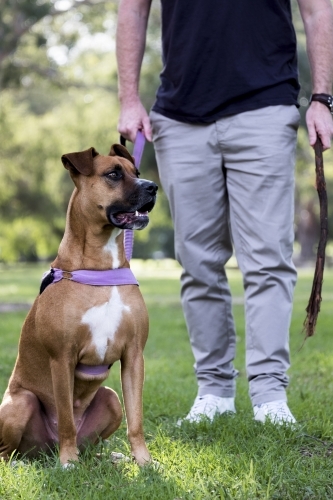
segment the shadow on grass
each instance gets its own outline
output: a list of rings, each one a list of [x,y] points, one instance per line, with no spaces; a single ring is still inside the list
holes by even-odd
[[[307,424],[301,424],[294,429],[287,426],[276,426],[270,423],[263,425],[257,422],[244,410],[235,415],[217,417],[213,423],[204,420],[198,424],[185,423],[178,428],[173,421],[164,417],[146,420],[146,434],[148,446],[153,458],[159,463],[140,467],[130,460],[114,464],[111,460],[111,452],[116,451],[130,457],[125,421],[111,438],[96,446],[90,445],[80,456],[80,460],[73,468],[63,469],[55,453],[50,456],[42,453],[39,460],[18,462],[14,468],[0,462],[0,499],[5,500],[14,498],[29,499],[118,499],[123,500],[142,499],[191,500],[195,499],[250,500],[254,499],[303,500],[332,499],[333,491],[329,478],[332,470],[332,440],[323,438],[321,426],[312,427],[313,435],[308,434]]]
[[[57,452],[50,455],[41,452],[39,460],[17,459],[13,459],[12,464],[0,463],[1,480],[0,485],[0,500],[16,498],[31,499],[31,498],[44,499],[62,498],[71,499],[103,500],[108,499],[127,500],[145,498],[174,498],[178,495],[184,498],[181,488],[173,481],[172,477],[163,477],[163,464],[149,464],[144,467],[140,467],[132,461],[121,461],[116,464],[112,463],[111,452],[114,448],[113,443],[119,450],[119,444],[128,451],[122,440],[113,438],[97,446],[89,446],[80,456],[80,460],[71,467],[64,469],[57,458]]]

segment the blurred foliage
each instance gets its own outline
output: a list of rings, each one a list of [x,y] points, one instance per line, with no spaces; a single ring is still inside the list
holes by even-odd
[[[47,259],[54,257],[64,228],[66,208],[73,187],[67,171],[62,167],[60,157],[64,153],[86,149],[92,146],[105,155],[113,142],[118,142],[117,123],[119,110],[117,98],[117,73],[114,50],[117,4],[117,0],[0,0],[1,9],[0,28],[0,226],[0,261],[9,261]],[[299,42],[299,54],[302,128],[299,135],[297,162],[296,214],[296,233],[306,256],[313,254],[317,240],[318,206],[314,182],[314,156],[307,142],[304,118],[307,101],[311,92],[310,73],[306,55],[304,34],[296,3],[292,0],[294,19]],[[173,232],[166,198],[160,188],[157,205],[151,216],[151,223],[145,231],[136,232],[134,256],[145,258],[157,255],[173,256]],[[140,92],[145,106],[149,109],[153,103],[161,69],[160,50],[160,21],[159,0],[153,0],[148,31],[147,46],[142,69]],[[153,147],[147,143],[141,167],[142,176],[159,182]],[[325,165],[329,196],[333,192],[332,153],[325,153]],[[330,208],[330,228],[333,235],[333,214]],[[312,237],[303,238],[306,233]]]

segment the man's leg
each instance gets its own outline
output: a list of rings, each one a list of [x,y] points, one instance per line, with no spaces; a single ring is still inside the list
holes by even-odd
[[[286,372],[289,366],[289,330],[296,273],[292,260],[294,233],[293,225],[294,215],[294,171],[296,136],[299,119],[298,112],[294,106],[274,106],[247,112],[228,118],[229,126],[225,133],[225,119],[221,120],[219,138],[220,145],[224,155],[227,174],[227,186],[230,202],[230,213],[232,232],[238,262],[244,277],[247,345],[246,354],[247,372],[250,385],[250,393],[253,405],[276,401],[286,401],[285,389],[288,383]]]
[[[198,382],[198,396],[211,395],[226,398],[234,398],[236,370],[232,367],[235,353],[235,331],[231,308],[231,298],[224,267],[232,253],[229,229],[228,203],[220,148],[216,141],[217,137],[215,125],[200,126],[181,123],[164,117],[156,113],[151,113],[154,137],[154,143],[162,186],[168,198],[175,229],[175,244],[176,256],[184,269],[181,278],[182,291],[181,296],[195,362],[195,370]]]

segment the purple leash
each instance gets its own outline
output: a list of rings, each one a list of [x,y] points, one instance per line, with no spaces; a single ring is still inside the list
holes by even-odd
[[[140,131],[138,131],[136,137],[133,150],[133,154],[135,165],[135,167],[139,170],[140,165],[143,152],[145,144],[145,138],[144,134]],[[125,254],[128,261],[132,258],[133,247],[134,235],[133,230],[127,229],[124,232],[124,240]],[[122,145],[126,146],[126,140],[121,136],[120,140]]]

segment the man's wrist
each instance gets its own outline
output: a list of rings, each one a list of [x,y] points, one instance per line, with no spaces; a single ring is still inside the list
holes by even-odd
[[[313,102],[318,102],[326,106],[330,111],[333,115],[333,96],[329,94],[323,93],[315,93],[311,95],[309,103],[310,104]]]
[[[123,92],[125,91],[119,91],[118,94],[118,98],[120,103],[122,104],[131,105],[136,104],[141,101],[137,89],[134,90],[136,91],[129,91]]]

